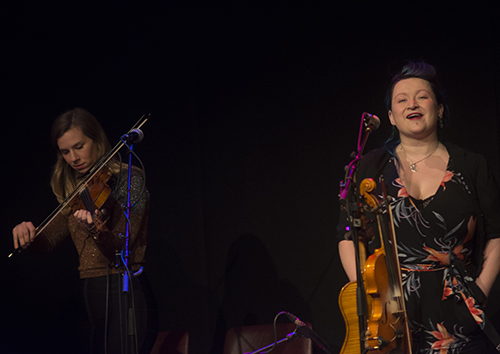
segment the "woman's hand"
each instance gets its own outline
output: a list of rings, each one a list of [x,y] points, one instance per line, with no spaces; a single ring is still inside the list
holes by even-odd
[[[26,221],[21,223],[14,227],[12,231],[13,234],[14,248],[17,249],[20,247],[24,249],[28,247],[34,240],[36,236],[36,230],[32,222]]]
[[[493,284],[499,273],[500,269],[500,238],[498,238],[489,240],[485,248],[484,255],[485,259],[482,272],[476,280],[476,284],[480,287],[484,294],[488,297]]]
[[[82,210],[77,210],[74,214],[74,216],[78,222],[79,222],[84,225],[87,229],[91,230],[94,226],[94,222],[92,216],[90,212],[84,209],[80,209]]]

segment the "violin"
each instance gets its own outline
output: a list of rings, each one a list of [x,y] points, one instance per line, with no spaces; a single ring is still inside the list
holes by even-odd
[[[371,311],[371,297],[366,296],[366,292],[364,289],[363,280],[360,285],[357,281],[352,281],[345,285],[341,290],[339,296],[338,303],[346,325],[346,336],[340,354],[358,354],[364,351],[365,344],[360,335],[360,328],[363,333],[366,329],[366,313]],[[360,269],[363,270],[365,266],[367,256],[366,245],[371,236],[366,235],[362,204],[357,203],[357,219],[359,222],[359,229],[356,234],[358,241],[355,245],[355,251],[356,261],[359,265]]]
[[[73,212],[84,209],[90,212],[94,223],[93,227],[100,231],[106,232],[108,230],[105,224],[110,215],[106,215],[106,210],[101,210],[101,208],[110,196],[111,190],[110,180],[112,176],[111,171],[107,165],[103,165],[96,173],[86,184],[82,185],[78,192],[69,203],[69,205]]]
[[[370,193],[375,190],[376,184],[372,179],[364,179],[359,186],[359,191],[366,204],[366,210],[376,214],[381,246],[361,264],[365,294],[355,297],[355,282],[351,282],[344,287],[339,298],[339,303],[346,322],[346,337],[341,354],[373,353],[382,354],[411,354],[411,333],[409,329],[403,293],[400,266],[398,256],[392,212],[382,178],[382,184],[384,201],[380,204],[376,197]],[[366,322],[359,326],[353,326],[351,322],[355,323],[356,307],[352,299],[366,301],[367,310]],[[359,340],[365,344],[360,349]],[[341,298],[350,298],[350,301]]]
[[[73,192],[62,201],[59,205],[35,230],[35,235],[38,236],[61,212],[69,207],[74,213],[78,210],[85,209],[91,213],[95,228],[100,231],[108,231],[105,224],[109,216],[103,211],[99,210],[104,204],[110,195],[111,191],[110,180],[112,174],[108,164],[126,143],[122,140],[116,144],[114,148],[104,155],[100,159],[89,172],[85,178],[80,182]],[[149,114],[142,116],[134,126],[130,130],[138,129],[144,125],[151,115]],[[19,247],[9,254],[9,258],[17,254],[21,253],[23,249]]]
[[[377,200],[370,192],[375,189],[376,183],[371,179],[364,179],[360,190],[368,205],[372,207],[372,212],[376,212],[381,245],[367,260],[364,271],[366,288],[366,294],[372,298],[371,311],[367,322],[366,339],[366,348],[371,351],[375,351],[379,353],[400,353],[411,354],[411,335],[408,324],[402,286],[402,282],[392,212],[382,177],[381,182],[383,188],[384,204],[380,205]]]

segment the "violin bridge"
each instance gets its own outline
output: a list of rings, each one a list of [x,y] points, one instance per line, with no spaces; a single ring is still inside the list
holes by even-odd
[[[403,310],[399,310],[392,312],[393,316],[399,318],[397,319],[402,318],[405,316],[405,311]]]

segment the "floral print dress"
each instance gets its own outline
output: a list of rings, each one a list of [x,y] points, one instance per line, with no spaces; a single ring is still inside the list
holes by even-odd
[[[482,308],[473,296],[471,289],[473,278],[465,271],[470,265],[474,234],[476,227],[476,217],[470,194],[460,172],[455,170],[451,157],[445,175],[435,195],[423,200],[414,199],[408,194],[397,173],[394,158],[391,158],[383,171],[392,206],[398,245],[399,258],[403,272],[403,288],[413,343],[414,353],[465,353],[478,343],[484,344],[485,338],[482,328],[485,319]]]

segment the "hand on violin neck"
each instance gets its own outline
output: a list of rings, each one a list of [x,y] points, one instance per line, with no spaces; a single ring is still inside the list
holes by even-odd
[[[77,210],[74,214],[74,216],[78,222],[85,226],[89,231],[94,232],[101,229],[105,223],[102,219],[103,213],[96,209],[93,214],[87,210],[83,209]]]
[[[93,221],[91,213],[89,211],[85,210],[81,209],[83,210],[78,210],[74,213],[74,217],[75,217],[77,221],[86,226],[89,225],[93,224]]]

